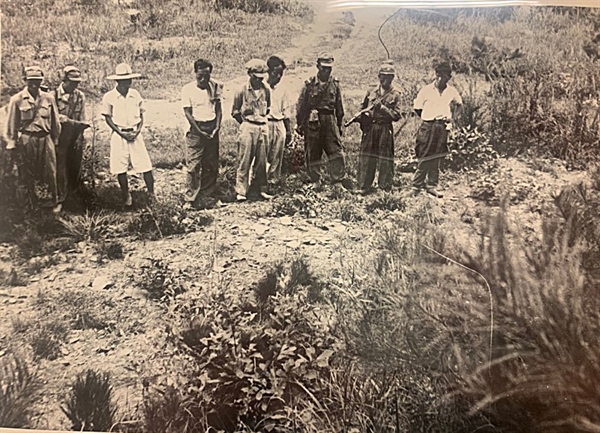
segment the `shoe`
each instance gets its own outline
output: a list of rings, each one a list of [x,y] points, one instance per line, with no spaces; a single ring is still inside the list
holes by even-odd
[[[59,214],[62,210],[62,203],[58,203],[53,209],[52,212],[55,214]]]
[[[353,191],[357,189],[357,186],[353,180],[349,178],[345,178],[341,180],[341,184],[345,189],[349,191]]]
[[[439,192],[432,187],[428,187],[426,190],[428,194],[429,194],[437,198],[442,198],[443,196],[443,194]]]
[[[323,187],[324,188],[321,180],[317,180],[311,184],[311,188],[315,191],[319,192],[323,191]]]
[[[420,194],[422,190],[421,188],[413,187],[411,189],[411,194],[412,196],[416,196],[420,195]]]
[[[132,206],[133,203],[131,194],[129,192],[128,195],[124,203],[124,205],[128,207],[131,206]]]
[[[246,196],[241,194],[237,194],[236,196],[236,200],[239,202],[243,202],[247,200]]]
[[[260,195],[264,200],[269,200],[273,198],[273,195],[269,194],[265,192],[261,192]]]

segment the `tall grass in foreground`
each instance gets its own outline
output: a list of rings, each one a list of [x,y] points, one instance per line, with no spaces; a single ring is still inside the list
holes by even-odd
[[[30,426],[29,417],[35,398],[34,393],[37,389],[36,376],[30,369],[24,359],[18,355],[11,353],[2,355],[0,359],[0,426],[7,428],[25,428]]]
[[[572,196],[559,196],[557,202],[562,211],[567,208],[567,222],[547,221],[544,226],[543,237],[536,245],[526,245],[514,236],[515,232],[502,213],[492,218],[484,229],[478,250],[474,253],[465,253],[464,263],[484,277],[491,290],[494,315],[494,335],[493,358],[472,372],[463,371],[464,389],[467,394],[478,399],[473,411],[491,411],[510,406],[521,408],[529,417],[529,426],[523,425],[517,431],[562,433],[599,431],[600,427],[600,375],[598,345],[600,326],[598,280],[594,269],[586,267],[585,259],[595,241],[584,227],[590,223],[581,217],[586,215],[586,210],[599,204],[597,193],[588,203],[577,202]],[[487,299],[466,294],[460,299],[451,299],[451,307],[463,318],[471,317],[473,331],[484,333],[489,326],[489,303]]]

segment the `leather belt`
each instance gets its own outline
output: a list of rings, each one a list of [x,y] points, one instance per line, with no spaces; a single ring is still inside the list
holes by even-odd
[[[29,131],[21,131],[21,134],[35,137],[43,137],[49,135],[49,132],[41,131],[35,131],[37,132]]]
[[[259,126],[266,125],[266,121],[264,122],[260,122],[247,119],[244,119],[244,121],[255,125],[261,125]]]

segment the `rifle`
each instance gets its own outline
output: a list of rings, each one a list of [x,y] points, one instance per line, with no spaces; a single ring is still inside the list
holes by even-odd
[[[382,95],[376,99],[372,101],[370,105],[365,108],[361,110],[349,120],[348,121],[344,123],[344,127],[348,127],[351,124],[357,121],[365,114],[371,111],[374,107],[376,105],[382,102],[385,97],[393,90],[389,89]]]

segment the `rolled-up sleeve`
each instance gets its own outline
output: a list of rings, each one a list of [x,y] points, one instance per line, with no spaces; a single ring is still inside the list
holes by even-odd
[[[416,110],[423,110],[425,102],[425,97],[426,91],[425,93],[425,88],[422,88],[418,93],[416,99],[414,100],[413,107]]]
[[[11,149],[15,147],[18,136],[18,129],[20,122],[20,112],[17,106],[17,102],[15,100],[11,100],[8,107],[8,115],[5,133],[7,141],[7,149]]]
[[[232,117],[235,117],[242,114],[241,111],[243,103],[243,89],[239,89],[241,90],[236,91],[234,95],[232,109]]]
[[[108,93],[103,96],[101,107],[101,114],[107,116],[112,116],[113,114],[113,105],[111,101],[110,94]]]

